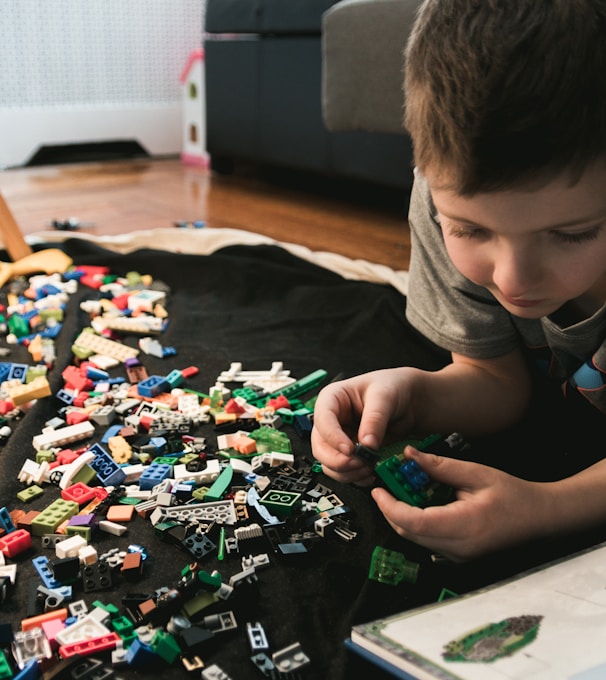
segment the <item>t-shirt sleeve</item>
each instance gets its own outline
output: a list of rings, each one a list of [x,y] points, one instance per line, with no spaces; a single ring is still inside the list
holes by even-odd
[[[512,323],[509,313],[502,307],[488,290],[469,281],[453,265],[446,250],[441,229],[435,218],[436,213],[426,181],[420,174],[416,173],[410,201],[409,218],[411,233],[411,255],[407,304],[407,317],[410,323],[428,339],[447,350],[474,358],[492,358],[511,352],[519,343],[519,337]]]

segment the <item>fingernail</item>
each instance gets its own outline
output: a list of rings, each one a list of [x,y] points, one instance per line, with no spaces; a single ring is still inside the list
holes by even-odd
[[[362,437],[360,443],[367,447],[375,450],[379,448],[378,442],[375,436],[370,434]]]

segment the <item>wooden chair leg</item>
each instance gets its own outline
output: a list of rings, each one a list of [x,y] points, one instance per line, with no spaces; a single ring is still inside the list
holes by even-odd
[[[0,194],[0,237],[12,261],[17,261],[33,252],[31,248],[27,243],[21,231],[1,193]]]

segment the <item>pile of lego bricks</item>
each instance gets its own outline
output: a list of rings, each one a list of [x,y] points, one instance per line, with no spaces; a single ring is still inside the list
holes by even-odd
[[[394,338],[407,334],[402,296],[390,287],[349,281],[273,247],[234,247],[205,257],[142,251],[126,256],[70,240],[64,247],[74,260],[74,268],[59,278],[16,281],[5,287],[8,316],[2,407],[7,429],[1,451],[0,514],[1,537],[0,677],[74,677],[73,672],[125,676],[162,665],[166,675],[204,677],[337,677],[347,664],[341,645],[353,616],[369,616],[380,601],[393,608],[393,593],[377,595],[367,578],[370,556],[379,539],[388,544],[394,537],[365,492],[333,483],[315,467],[308,441],[317,389],[335,377],[407,362],[434,368],[443,358],[421,343],[403,348]],[[32,338],[16,321],[29,317],[32,296],[49,311],[30,324]],[[46,354],[34,357],[30,349],[36,332],[44,338]],[[432,591],[403,591],[400,598],[434,598]]]
[[[166,678],[311,678],[389,677],[357,657],[352,660],[343,645],[352,625],[436,601],[445,588],[460,594],[554,556],[542,545],[463,567],[434,560],[430,553],[396,536],[364,490],[327,479],[316,467],[308,444],[314,399],[322,385],[335,378],[406,364],[433,370],[449,359],[410,328],[405,320],[405,298],[391,286],[349,280],[275,246],[231,246],[205,256],[143,250],[121,255],[74,238],[62,246],[74,262],[74,270],[32,292],[39,281],[14,281],[2,289],[7,314],[0,375],[0,471],[0,560],[0,678],[126,678],[160,671]],[[378,547],[379,553],[414,565],[415,578],[389,584],[368,577]],[[530,460],[536,447],[514,437],[489,442],[511,460],[511,441],[519,441],[519,458]],[[264,371],[265,387],[237,382],[249,371]],[[15,306],[13,294],[40,300],[36,311]]]

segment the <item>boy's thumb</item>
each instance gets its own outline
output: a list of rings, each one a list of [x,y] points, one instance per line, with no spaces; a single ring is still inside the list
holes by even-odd
[[[470,486],[470,482],[473,478],[468,462],[417,450],[413,447],[409,446],[405,450],[407,459],[414,460],[432,481],[448,485],[458,489]]]

